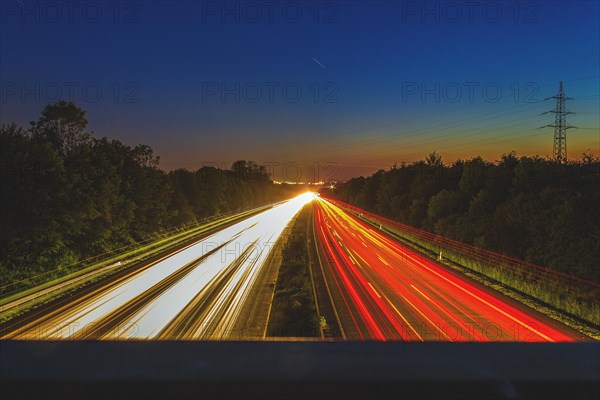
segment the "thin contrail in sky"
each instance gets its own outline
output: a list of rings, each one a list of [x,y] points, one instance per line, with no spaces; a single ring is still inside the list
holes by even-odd
[[[313,57],[312,59],[317,63],[323,68],[326,69],[326,68],[323,64]]]

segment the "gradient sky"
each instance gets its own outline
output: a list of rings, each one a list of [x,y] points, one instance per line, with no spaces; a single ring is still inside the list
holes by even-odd
[[[523,155],[551,156],[553,129],[535,129],[553,122],[552,115],[538,115],[554,107],[553,101],[540,101],[556,93],[560,79],[564,82],[567,95],[576,98],[567,107],[576,113],[567,120],[581,129],[568,131],[569,158],[575,158],[585,151],[600,154],[600,50],[599,5],[598,1],[482,2],[470,9],[469,2],[440,2],[285,1],[271,7],[269,2],[162,2],[158,1],[84,2],[71,9],[70,2],[7,1],[0,2],[0,39],[1,123],[15,122],[24,126],[37,117],[47,102],[70,97],[87,111],[91,129],[98,135],[118,139],[129,145],[144,143],[153,147],[166,171],[180,167],[194,169],[206,164],[228,167],[237,158],[269,164],[275,178],[296,179],[300,167],[304,181],[331,178],[340,180],[359,174],[368,174],[396,163],[420,159],[435,150],[447,161],[479,155],[492,161],[512,150]]]

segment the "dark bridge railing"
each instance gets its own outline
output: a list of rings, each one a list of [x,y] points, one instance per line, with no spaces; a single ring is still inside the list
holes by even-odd
[[[600,398],[600,344],[591,342],[568,344],[482,343],[285,342],[0,342],[0,399],[85,399],[89,398],[138,399],[174,398],[211,399],[379,399],[434,398],[439,399],[595,399]]]

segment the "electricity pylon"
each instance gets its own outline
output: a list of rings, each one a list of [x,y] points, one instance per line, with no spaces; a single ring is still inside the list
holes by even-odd
[[[556,99],[556,105],[555,109],[542,113],[542,114],[555,113],[555,124],[545,125],[539,128],[554,127],[553,158],[556,162],[563,163],[567,161],[567,146],[566,133],[567,129],[576,128],[575,126],[568,125],[566,121],[566,115],[575,114],[572,112],[566,111],[565,106],[565,101],[573,99],[564,95],[563,84],[561,80],[558,94],[554,96],[550,97],[544,100]]]

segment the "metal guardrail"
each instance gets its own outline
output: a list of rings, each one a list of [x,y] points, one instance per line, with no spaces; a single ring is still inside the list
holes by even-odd
[[[331,202],[358,215],[366,217],[373,221],[393,228],[398,231],[430,245],[442,252],[453,252],[467,258],[488,264],[530,281],[543,283],[562,292],[566,292],[591,301],[600,301],[600,283],[590,281],[561,272],[543,267],[526,261],[520,260],[488,250],[430,233],[375,214],[335,199],[326,198]]]

